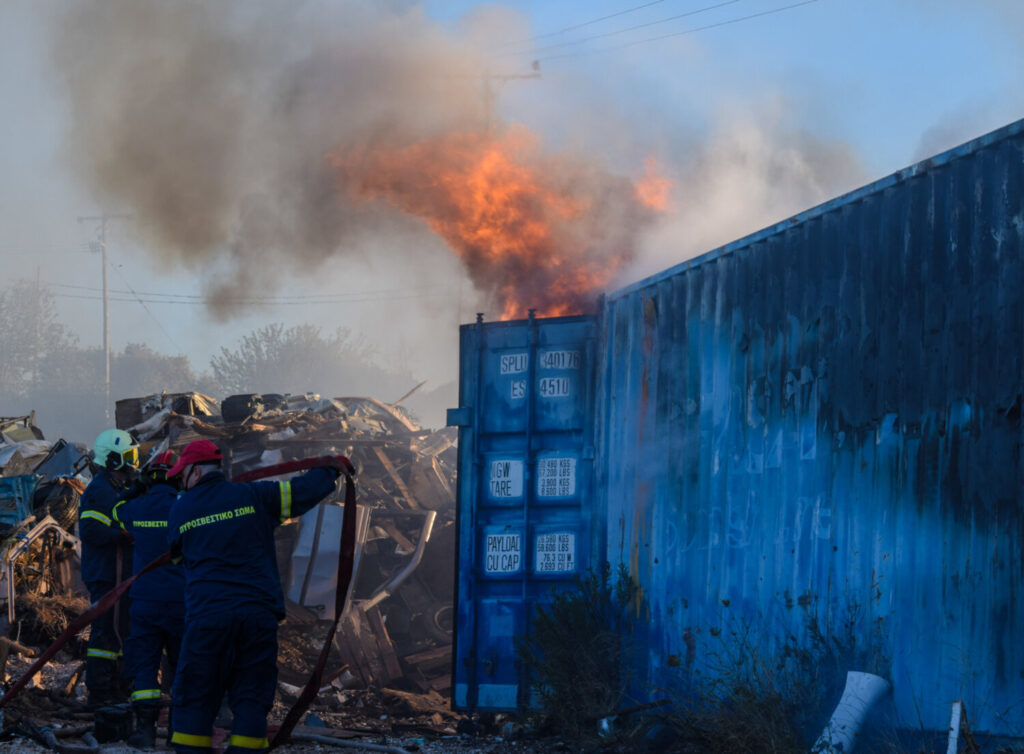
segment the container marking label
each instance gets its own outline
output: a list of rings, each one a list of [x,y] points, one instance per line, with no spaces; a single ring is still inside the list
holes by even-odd
[[[510,396],[512,400],[518,400],[526,397],[527,384],[525,380],[513,380],[511,383],[511,387]]]
[[[519,570],[522,560],[521,533],[489,534],[485,539],[485,573],[512,573]]]
[[[500,356],[500,374],[504,375],[511,374],[518,374],[526,372],[528,368],[529,356],[528,352],[520,352],[522,353],[506,354]]]
[[[523,460],[504,459],[491,461],[490,468],[489,489],[491,498],[517,498],[522,497],[523,491],[524,465]]]
[[[549,497],[569,497],[576,494],[576,457],[542,457],[537,460],[537,496],[542,498]]]
[[[569,397],[571,393],[571,386],[572,380],[567,377],[549,377],[540,379],[539,384],[539,392],[542,397],[547,398],[558,398]]]
[[[579,369],[581,361],[580,352],[577,350],[552,350],[540,352],[540,367],[544,369]]]
[[[575,532],[558,532],[556,533],[537,535],[535,542],[535,572],[542,573],[553,573],[574,571],[576,567],[576,559]]]

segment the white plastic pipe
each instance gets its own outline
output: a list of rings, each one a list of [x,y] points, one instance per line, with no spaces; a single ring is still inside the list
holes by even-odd
[[[957,754],[962,720],[964,709],[962,701],[953,702],[947,747],[947,754]]]
[[[847,675],[846,685],[840,700],[830,720],[812,748],[812,754],[848,754],[853,751],[862,725],[869,710],[875,703],[890,691],[891,685],[885,678],[869,673],[850,671]]]

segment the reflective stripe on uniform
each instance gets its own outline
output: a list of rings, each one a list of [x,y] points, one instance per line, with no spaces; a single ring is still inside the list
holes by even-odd
[[[119,652],[111,651],[95,648],[88,648],[86,653],[87,657],[92,657],[105,659],[115,661],[119,660]]]
[[[182,733],[176,730],[171,737],[171,743],[198,747],[212,747],[212,736],[208,735],[197,735]]]
[[[291,517],[292,495],[291,485],[289,481],[279,481],[281,504],[281,520],[282,522]]]
[[[161,699],[161,689],[148,689],[146,690],[141,690],[135,691],[131,694],[131,698],[133,701],[147,699]]]
[[[269,747],[269,740],[265,737],[261,738],[231,734],[229,741],[229,745],[235,747],[258,750]]]
[[[115,504],[111,512],[113,520],[119,524],[122,529],[126,529],[124,523],[120,521],[118,514],[118,508],[125,504],[128,500],[122,500]]]
[[[90,518],[97,520],[108,526],[112,524],[110,517],[98,511],[92,510],[86,510],[88,511],[83,511],[80,517],[81,519]]]

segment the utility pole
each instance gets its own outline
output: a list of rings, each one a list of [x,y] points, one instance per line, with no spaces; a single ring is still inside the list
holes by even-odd
[[[33,356],[32,389],[34,395],[38,385],[40,351],[41,343],[41,306],[40,302],[41,296],[41,273],[40,266],[37,265],[34,326],[35,332]]]
[[[493,113],[496,99],[494,81],[502,85],[512,80],[541,78],[539,61],[534,60],[532,64],[533,72],[528,74],[492,74],[489,69],[485,70],[483,78],[483,86],[482,93],[484,102],[485,128],[485,133],[489,135],[492,130]]]
[[[109,426],[111,416],[110,405],[111,400],[110,363],[110,334],[109,311],[108,272],[107,237],[108,224],[111,220],[128,219],[132,216],[125,214],[112,214],[104,213],[98,216],[81,216],[77,218],[79,223],[88,222],[99,222],[99,242],[102,264],[103,312],[103,346],[105,362],[105,399],[104,408],[106,421]]]

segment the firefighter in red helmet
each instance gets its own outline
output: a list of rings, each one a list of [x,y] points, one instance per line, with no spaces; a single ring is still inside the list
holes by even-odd
[[[220,470],[221,454],[214,442],[199,440],[187,445],[168,476],[180,476],[184,490],[169,519],[168,543],[173,555],[181,555],[185,570],[186,627],[173,694],[174,728],[171,742],[178,754],[210,752],[213,722],[226,691],[233,716],[232,730],[226,754],[241,754],[267,750],[267,715],[273,703],[277,676],[277,626],[285,616],[283,595],[276,560],[274,529],[289,518],[303,514],[336,490],[337,470],[316,468],[285,482],[231,483]]]

